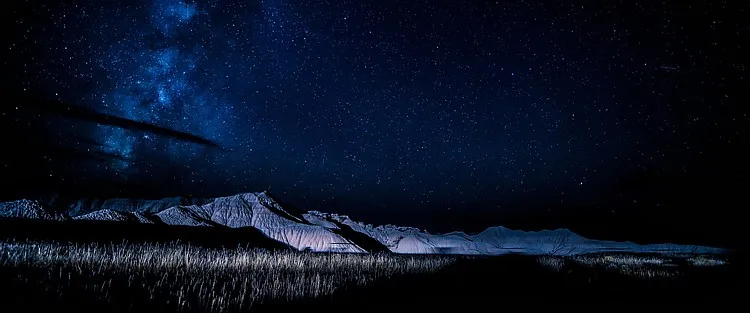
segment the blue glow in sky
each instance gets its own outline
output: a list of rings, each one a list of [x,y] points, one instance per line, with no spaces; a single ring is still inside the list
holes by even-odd
[[[612,3],[528,1],[365,0],[349,1],[232,1],[139,0],[135,1],[91,1],[74,5],[60,4],[49,13],[50,23],[29,29],[26,44],[43,61],[29,62],[27,87],[108,113],[197,135],[217,142],[227,149],[220,151],[168,138],[105,127],[80,127],[76,129],[103,144],[102,150],[129,159],[91,165],[93,172],[151,186],[170,186],[169,194],[230,194],[269,188],[276,194],[304,208],[364,212],[454,212],[458,211],[554,213],[555,208],[608,206],[596,200],[602,194],[628,205],[645,201],[622,191],[623,179],[634,173],[647,172],[679,177],[704,175],[705,156],[722,144],[735,144],[739,135],[715,126],[737,123],[715,108],[726,108],[734,96],[723,89],[738,78],[733,59],[739,46],[718,35],[726,25],[686,14],[699,7],[663,2]],[[701,12],[730,9],[702,1]]]
[[[197,14],[196,4],[189,4],[179,0],[155,0],[152,5],[151,11],[150,22],[166,36],[169,37],[175,35],[178,31],[175,29],[189,22]]]

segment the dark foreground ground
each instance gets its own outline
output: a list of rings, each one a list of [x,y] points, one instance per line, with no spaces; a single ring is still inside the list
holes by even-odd
[[[316,299],[291,301],[268,300],[249,309],[252,312],[434,312],[500,311],[504,308],[542,309],[594,307],[598,305],[639,308],[649,307],[655,304],[665,305],[672,309],[681,308],[688,309],[708,305],[714,308],[738,305],[742,307],[747,302],[748,276],[746,259],[738,254],[725,258],[729,263],[722,266],[693,266],[680,263],[673,268],[679,275],[672,277],[649,277],[624,275],[616,270],[568,264],[556,269],[540,263],[538,257],[512,255],[508,256],[462,259],[434,273],[408,274],[396,277],[380,279],[365,286],[355,287]],[[0,271],[2,312],[15,312],[69,311],[78,312],[206,312],[205,308],[188,309],[177,306],[167,298],[160,298],[159,294],[140,292],[138,284],[125,286],[126,277],[118,277],[115,273],[106,289],[108,301],[97,301],[91,298],[98,290],[84,286],[88,282],[74,279],[68,280],[70,286],[54,287],[40,283],[9,283],[22,277],[30,279],[58,275],[53,268],[22,269],[3,267]],[[188,296],[184,301],[195,301]],[[225,292],[217,288],[214,292]]]
[[[310,306],[323,307],[327,310],[339,312],[348,311],[355,307],[357,312],[469,312],[500,311],[513,308],[524,309],[559,309],[602,308],[621,308],[646,309],[655,304],[672,309],[693,309],[706,306],[713,308],[745,307],[748,302],[749,279],[745,265],[738,263],[721,268],[682,268],[680,277],[668,278],[652,278],[630,277],[599,268],[589,268],[582,266],[571,266],[559,273],[540,266],[531,256],[501,256],[461,261],[437,273],[415,277],[404,277],[382,282],[376,285],[336,295],[332,300],[291,303],[277,307],[283,311],[299,309]],[[735,256],[734,262],[741,262]]]
[[[713,309],[746,306],[750,280],[748,256],[743,251],[721,256],[662,256],[613,254],[576,257],[511,255],[491,257],[400,256],[387,254],[369,255],[341,255],[289,252],[280,247],[271,245],[261,252],[246,248],[235,249],[239,242],[263,243],[265,239],[248,230],[226,230],[222,232],[192,229],[164,232],[141,226],[138,231],[107,224],[97,224],[95,228],[76,224],[78,231],[62,230],[59,225],[0,224],[0,269],[0,312],[237,312],[477,312],[528,309],[645,309],[656,304],[674,310],[709,306]],[[262,290],[251,303],[239,297],[251,293],[250,289]],[[306,300],[281,300],[278,295],[292,295]],[[140,265],[117,261],[125,259],[137,261]],[[125,234],[129,244],[124,245],[120,242]],[[148,255],[153,261],[138,261]],[[169,244],[179,238],[183,243]],[[192,244],[185,249],[184,241]]]

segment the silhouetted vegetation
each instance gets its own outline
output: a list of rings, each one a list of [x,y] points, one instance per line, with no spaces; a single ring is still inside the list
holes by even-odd
[[[661,303],[667,302],[674,306],[706,300],[735,300],[748,281],[743,259],[737,256],[600,254],[569,256],[544,255],[540,256],[511,255],[491,257],[421,255],[316,253],[259,249],[250,247],[210,248],[181,243],[66,243],[50,241],[0,241],[0,296],[7,312],[58,310],[109,312],[216,312],[313,310],[359,312],[448,311],[475,309],[519,302],[530,308],[594,302]]]
[[[239,311],[270,301],[286,301],[326,297],[342,289],[366,285],[378,279],[408,274],[433,272],[452,263],[456,257],[404,256],[389,254],[347,254],[299,253],[281,250],[275,251],[240,247],[233,249],[213,249],[184,244],[155,244],[141,243],[101,244],[97,243],[67,244],[52,242],[0,242],[0,264],[2,272],[4,295],[22,292],[14,297],[20,307],[42,303],[50,305],[82,305],[87,308],[139,311],[159,308],[180,311],[220,312]]]

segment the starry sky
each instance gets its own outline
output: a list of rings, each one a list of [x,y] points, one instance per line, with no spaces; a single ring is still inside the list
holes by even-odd
[[[34,177],[79,191],[96,189],[152,197],[176,195],[217,196],[265,189],[292,205],[365,217],[377,222],[380,217],[399,215],[416,224],[430,220],[455,221],[497,216],[575,217],[584,214],[610,219],[619,216],[673,221],[675,212],[686,212],[685,205],[732,198],[746,174],[747,113],[739,106],[745,74],[748,29],[746,6],[722,1],[591,1],[303,0],[248,0],[244,1],[136,0],[132,1],[20,1],[10,10],[12,35],[5,46],[11,91],[70,103],[106,114],[184,132],[215,142],[220,149],[153,133],[53,116],[22,114],[24,103],[4,108],[3,116],[34,136],[43,146],[32,157],[4,158],[4,170],[21,168],[30,159],[39,159]],[[70,159],[48,151],[96,152],[99,158]],[[698,190],[701,196],[684,197]]]

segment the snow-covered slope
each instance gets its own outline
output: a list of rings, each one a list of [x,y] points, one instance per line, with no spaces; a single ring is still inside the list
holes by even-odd
[[[0,217],[9,218],[40,219],[61,221],[68,220],[70,217],[63,213],[55,211],[37,201],[29,200],[23,199],[25,200],[19,200],[8,202],[0,203]]]
[[[108,221],[131,222],[135,222],[147,224],[153,224],[154,222],[143,214],[136,212],[121,212],[115,211],[108,209],[103,209],[86,214],[74,217],[73,219],[78,220]]]
[[[299,250],[348,252],[367,252],[351,241],[334,232],[329,228],[314,224],[299,218],[286,211],[266,193],[246,193],[233,196],[217,198],[203,205],[179,206],[168,209],[156,214],[164,223],[175,225],[205,225],[216,224],[233,228],[252,227],[259,230],[268,237],[286,244]]]

